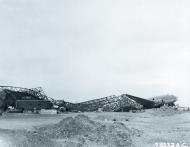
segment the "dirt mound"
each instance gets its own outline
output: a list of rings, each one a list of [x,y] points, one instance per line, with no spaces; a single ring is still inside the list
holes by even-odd
[[[91,120],[86,116],[84,115],[79,115],[74,118],[70,117],[68,117],[62,120],[58,123],[54,125],[44,127],[40,128],[39,127],[39,131],[45,135],[50,137],[53,138],[70,138],[79,135],[85,134],[91,131],[96,127],[98,126],[98,123]]]
[[[98,146],[100,145],[104,146],[115,147],[128,147],[133,146],[132,143],[132,136],[137,135],[136,130],[131,129],[127,128],[124,124],[119,122],[103,123],[97,122],[92,120],[88,117],[84,115],[79,115],[73,118],[71,117],[68,117],[62,120],[57,124],[50,126],[43,127],[38,130],[39,134],[43,134],[43,136],[47,136],[51,138],[58,139],[68,139],[64,142],[67,144],[72,141],[74,140],[79,144],[83,146],[89,146],[89,144],[94,143]]]
[[[101,125],[97,128],[91,133],[87,134],[89,135],[84,137],[90,141],[98,143],[96,144],[101,144],[109,146],[122,146],[120,147],[128,146],[132,146],[132,138],[130,138],[134,135],[131,129],[127,128],[123,123],[115,122],[114,123],[110,123],[104,124]]]

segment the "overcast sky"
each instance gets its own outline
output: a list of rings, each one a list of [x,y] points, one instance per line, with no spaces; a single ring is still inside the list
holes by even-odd
[[[0,0],[0,85],[11,85],[31,88],[34,87],[42,86],[48,95],[55,98],[73,102],[78,102],[86,100],[115,94],[116,95],[126,93],[146,98],[164,94],[173,94],[179,97],[179,103],[182,105],[190,105],[190,0],[84,0]]]

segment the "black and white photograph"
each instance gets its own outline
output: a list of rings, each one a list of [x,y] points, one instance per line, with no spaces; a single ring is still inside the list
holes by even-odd
[[[190,147],[190,0],[185,0],[0,0],[0,147]]]

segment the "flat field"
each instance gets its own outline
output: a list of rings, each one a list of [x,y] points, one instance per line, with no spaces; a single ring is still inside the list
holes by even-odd
[[[105,112],[65,113],[56,115],[44,114],[5,114],[0,117],[0,147],[13,147],[11,146],[20,147],[45,147],[49,146],[62,147],[94,147],[98,146],[105,147],[114,147],[118,146],[125,147],[149,147],[160,146],[164,143],[174,143],[174,147],[185,143],[185,145],[190,147],[190,112],[181,112],[169,110],[154,109],[156,110],[147,110],[143,112],[134,113],[130,112]]]

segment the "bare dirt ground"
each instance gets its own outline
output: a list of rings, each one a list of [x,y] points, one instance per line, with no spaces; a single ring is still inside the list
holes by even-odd
[[[81,113],[69,113],[56,115],[24,114],[5,114],[0,117],[0,147],[54,147],[94,147],[98,146],[103,147],[154,147],[156,143],[162,143],[160,142],[180,144],[186,143],[186,146],[190,146],[190,112],[177,112],[179,111],[156,109],[158,110],[147,110],[144,112],[139,113],[125,112],[103,112]]]

